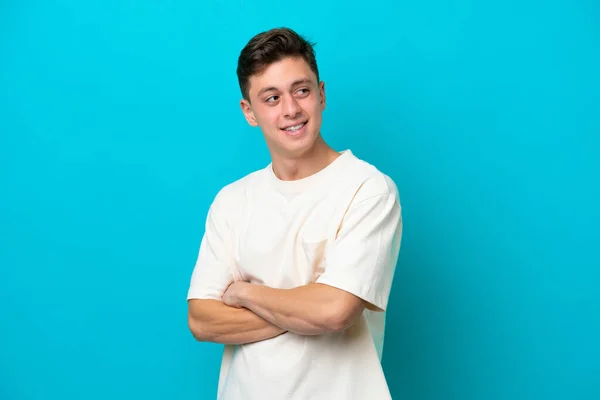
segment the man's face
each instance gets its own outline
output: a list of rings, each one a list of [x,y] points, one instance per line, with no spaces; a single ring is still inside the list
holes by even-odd
[[[250,89],[249,94],[250,102],[242,99],[241,106],[248,123],[253,126],[260,126],[271,152],[286,158],[297,158],[310,151],[319,136],[322,118],[322,112],[325,108],[325,101],[324,82],[318,83],[316,76],[305,61],[300,58],[287,58],[272,64],[261,74],[250,77]]]

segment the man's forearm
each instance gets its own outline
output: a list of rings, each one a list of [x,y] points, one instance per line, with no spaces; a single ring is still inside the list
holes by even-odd
[[[241,305],[273,324],[291,332],[303,335],[316,335],[345,329],[351,325],[362,312],[364,308],[364,301],[348,293],[335,288],[319,284],[311,284],[291,289],[276,289],[260,285],[246,284],[239,294]]]
[[[230,307],[217,300],[190,300],[188,307],[188,322],[190,330],[196,339],[201,341],[225,344],[242,344],[255,342],[276,337],[286,331],[267,321],[248,309]]]

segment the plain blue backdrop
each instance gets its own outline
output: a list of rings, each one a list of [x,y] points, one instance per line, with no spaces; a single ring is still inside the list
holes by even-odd
[[[600,247],[599,228],[600,77],[600,5],[593,0],[462,0],[305,2],[255,1],[59,1],[5,0],[0,3],[0,400],[214,399],[222,346],[195,342],[187,329],[185,297],[210,202],[222,186],[270,162],[260,131],[248,127],[241,114],[235,69],[238,53],[252,35],[272,27],[289,26],[314,41],[328,97],[322,134],[337,150],[350,149],[392,177],[399,186],[403,204],[404,238],[390,305],[383,365],[395,400],[600,399]]]

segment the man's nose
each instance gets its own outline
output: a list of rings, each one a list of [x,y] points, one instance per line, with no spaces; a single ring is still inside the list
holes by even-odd
[[[283,112],[285,117],[288,118],[292,119],[296,117],[300,114],[301,110],[301,108],[296,99],[292,96],[284,96],[283,101]]]

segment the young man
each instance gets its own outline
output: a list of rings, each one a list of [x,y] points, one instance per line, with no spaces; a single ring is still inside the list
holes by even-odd
[[[208,212],[206,227],[188,293],[188,318],[190,330],[197,340],[225,344],[217,398],[227,400],[277,400],[281,399],[340,400],[382,400],[391,398],[380,363],[384,335],[385,313],[399,251],[402,231],[401,210],[397,188],[391,179],[366,162],[359,159],[349,150],[339,153],[327,145],[320,133],[322,114],[326,104],[324,83],[320,81],[313,46],[290,29],[283,28],[261,33],[251,39],[239,56],[237,72],[242,94],[241,107],[248,124],[262,129],[272,160],[268,166],[224,187],[217,195]]]

